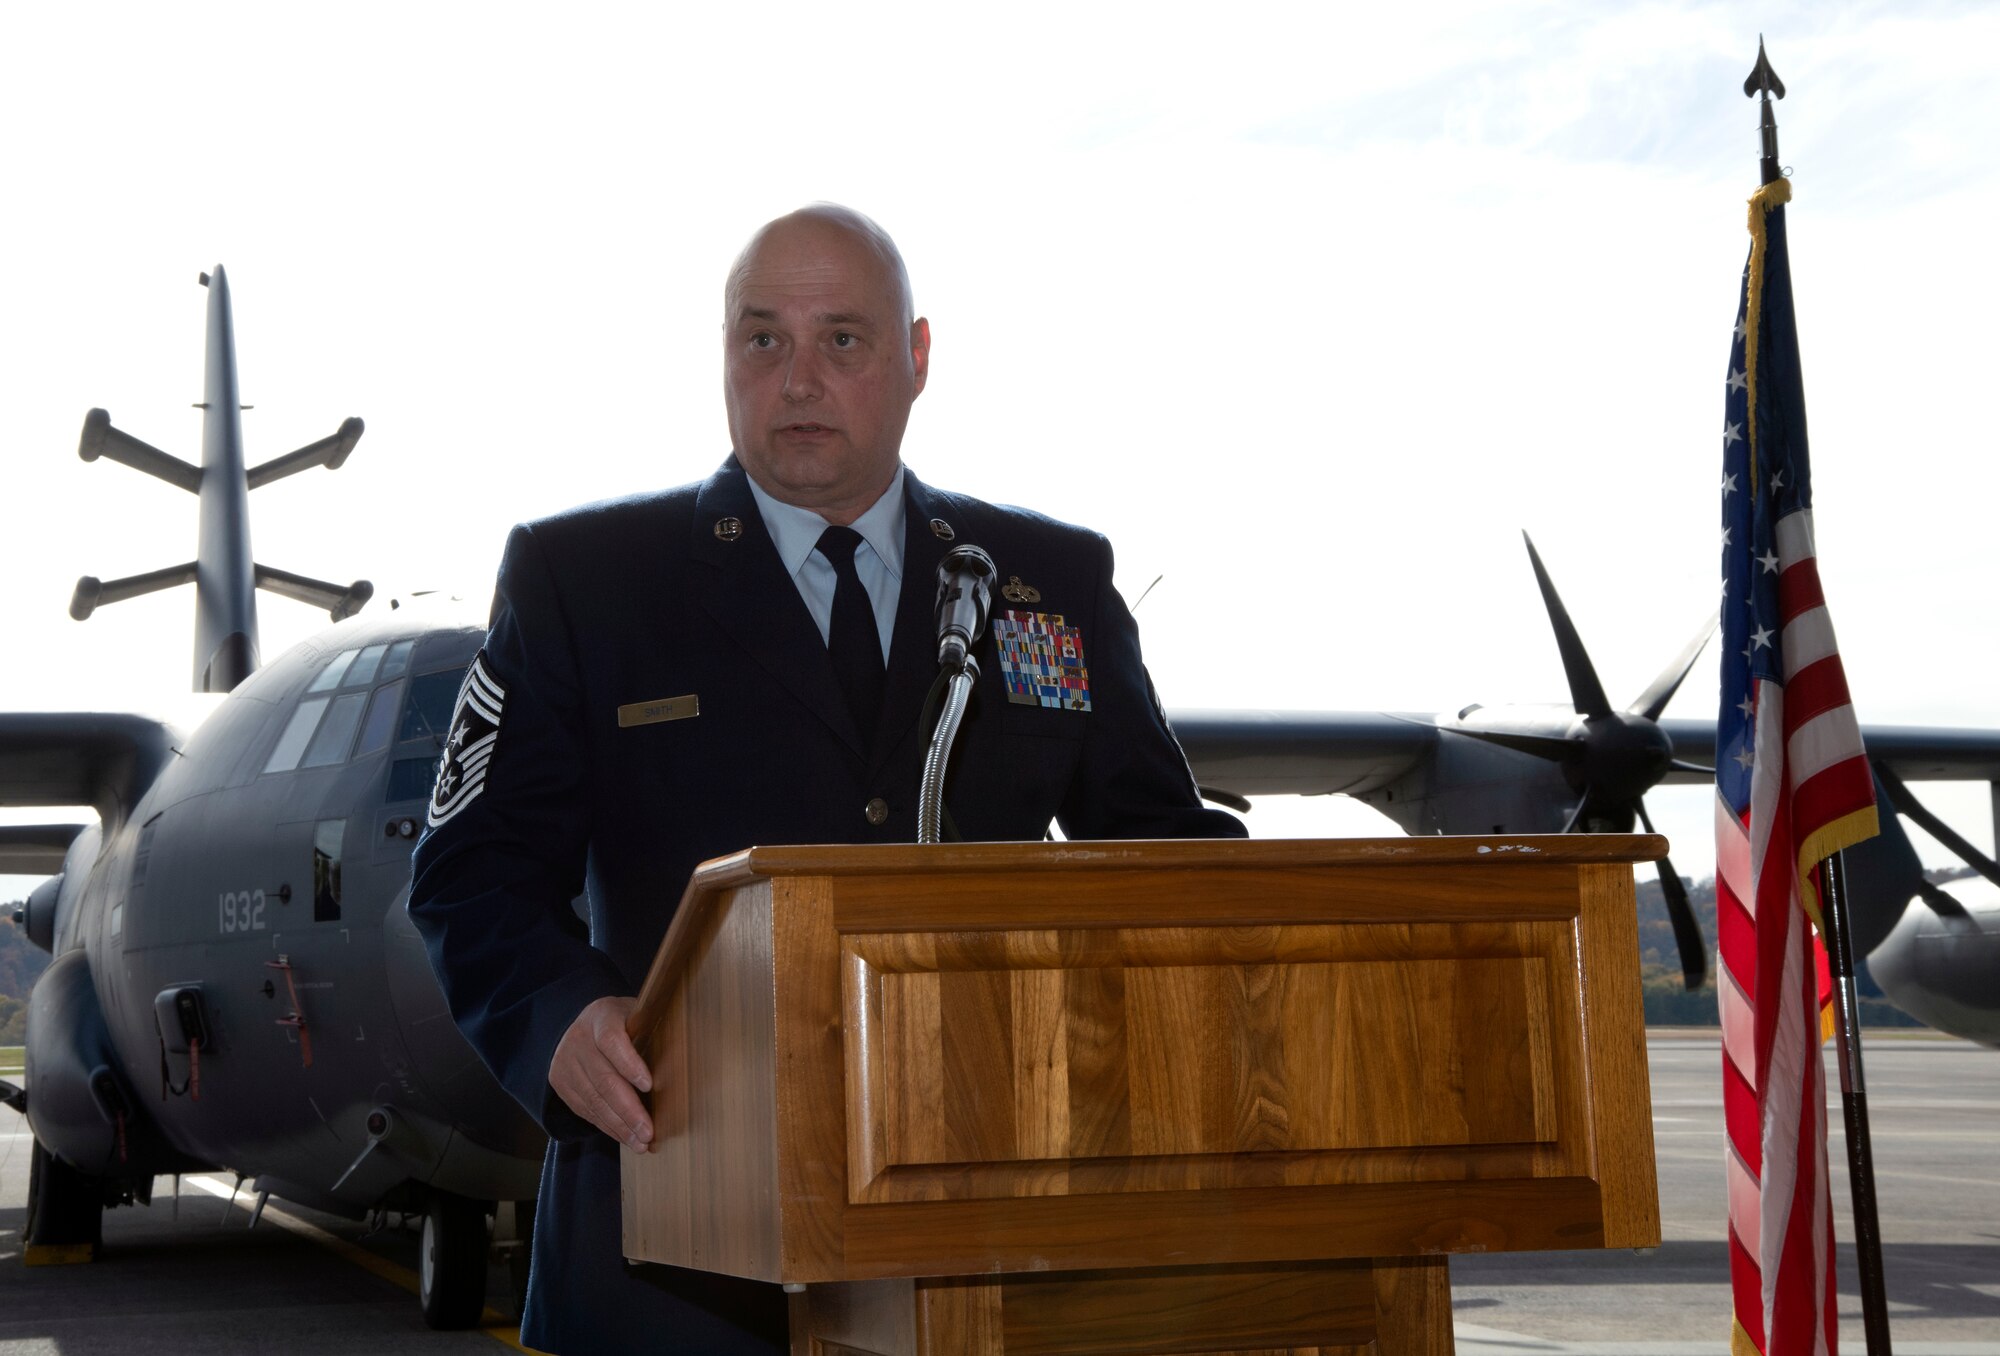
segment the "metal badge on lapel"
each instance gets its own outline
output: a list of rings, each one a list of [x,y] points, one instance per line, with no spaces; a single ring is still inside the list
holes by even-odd
[[[937,538],[948,542],[955,539],[955,531],[949,523],[941,519],[934,518],[929,521],[929,528]]]
[[[996,649],[1009,702],[1087,712],[1091,710],[1089,680],[1080,628],[1066,625],[1061,615],[1029,612],[1004,611],[993,618]]]
[[[715,536],[721,541],[731,543],[738,541],[743,535],[743,523],[738,517],[726,516],[716,521],[713,530]]]
[[[1001,590],[1002,596],[1011,602],[1024,603],[1032,603],[1041,601],[1041,595],[1038,589],[1028,585],[1024,585],[1017,576],[1010,576],[1009,582]]]

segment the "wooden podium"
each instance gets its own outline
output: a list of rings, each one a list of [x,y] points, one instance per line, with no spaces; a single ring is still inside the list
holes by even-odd
[[[655,1151],[624,1154],[623,1241],[628,1257],[787,1284],[800,1356],[1037,1353],[1451,1353],[1450,1252],[1657,1245],[1659,1228],[1631,866],[1665,853],[1653,835],[1247,842],[1175,841],[757,848],[700,867],[654,963],[630,1027],[654,1073]]]

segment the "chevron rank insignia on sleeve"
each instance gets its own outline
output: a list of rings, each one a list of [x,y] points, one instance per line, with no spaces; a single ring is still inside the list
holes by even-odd
[[[483,650],[471,663],[460,690],[427,815],[428,825],[434,829],[452,818],[481,793],[500,727],[506,693],[485,669]]]
[[[1062,615],[1004,610],[992,620],[997,652],[1009,703],[1088,712],[1091,708],[1089,682],[1080,627],[1066,625]]]

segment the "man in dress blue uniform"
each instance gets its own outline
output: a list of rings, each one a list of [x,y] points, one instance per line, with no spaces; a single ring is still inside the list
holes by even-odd
[[[914,842],[923,740],[917,722],[936,671],[935,570],[953,543],[982,545],[1004,576],[978,687],[960,736],[946,808],[965,839],[1039,840],[1054,820],[1070,838],[1241,836],[1237,820],[1203,806],[1142,665],[1133,618],[1113,588],[1109,543],[1091,531],[927,488],[902,466],[899,450],[910,408],[927,381],[930,339],[893,242],[869,219],[846,209],[820,205],[771,222],[747,245],[725,284],[725,395],[734,455],[703,484],[586,507],[514,529],[499,573],[488,640],[466,676],[416,864],[410,907],[459,1025],[494,1072],[551,1134],[538,1205],[523,1342],[551,1352],[771,1352],[785,1349],[784,1298],[773,1286],[622,1261],[618,1144],[645,1151],[655,1132],[641,1099],[651,1086],[624,1024],[689,872],[701,861],[761,843]],[[587,901],[587,938],[570,906],[580,893]]]

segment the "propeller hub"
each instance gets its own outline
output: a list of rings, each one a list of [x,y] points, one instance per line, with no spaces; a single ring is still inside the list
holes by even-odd
[[[1673,757],[1672,741],[1654,720],[1627,712],[1615,712],[1603,716],[1579,718],[1573,725],[1571,737],[1582,743],[1582,753],[1575,770],[1596,797],[1616,803],[1636,798],[1658,783],[1671,768]]]

